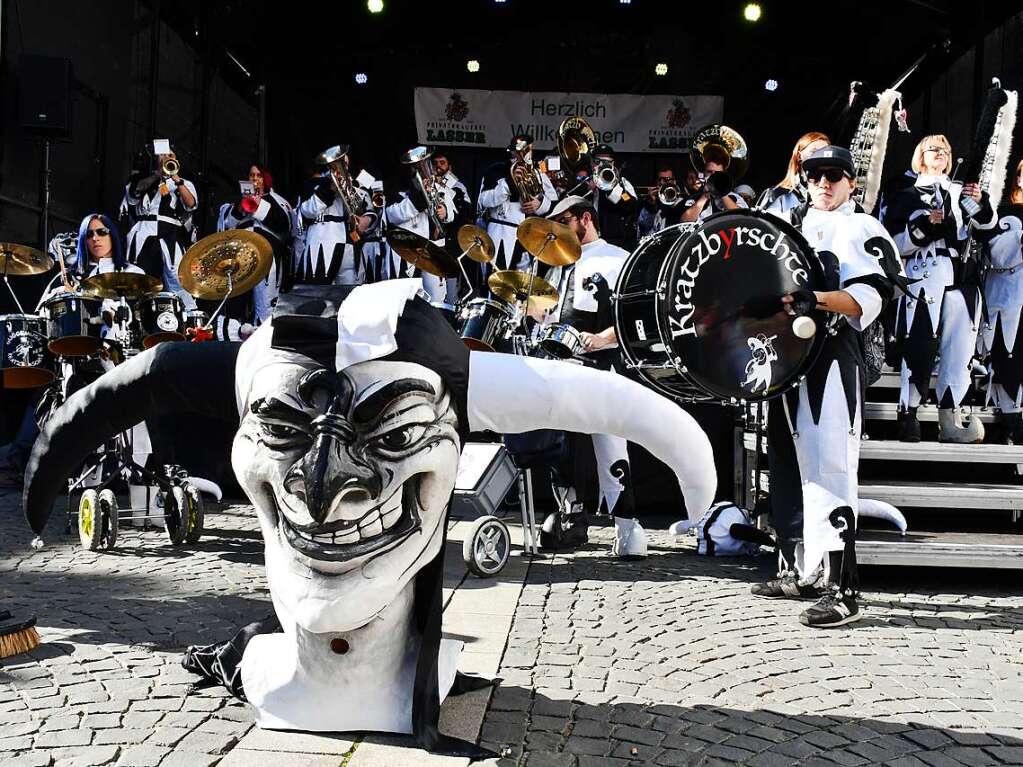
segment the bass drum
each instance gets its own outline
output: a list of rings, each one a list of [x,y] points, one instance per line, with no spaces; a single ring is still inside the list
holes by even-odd
[[[56,374],[55,360],[47,347],[46,320],[41,316],[21,314],[0,315],[0,368],[2,368],[2,388],[18,389],[33,388],[46,385],[55,380]]]
[[[666,396],[684,401],[710,401],[712,397],[698,388],[671,363],[666,346],[659,335],[655,302],[658,279],[670,252],[688,237],[697,227],[697,223],[687,223],[669,227],[643,239],[636,250],[629,256],[621,271],[615,292],[614,316],[616,333],[624,363],[647,385]]]
[[[692,234],[672,249],[659,277],[656,299],[658,329],[673,364],[697,387],[722,403],[761,401],[780,395],[801,381],[818,357],[827,336],[826,315],[815,311],[810,316],[814,323],[799,335],[792,330],[796,318],[781,310],[780,298],[798,290],[825,290],[826,282],[820,259],[800,232],[786,222],[766,212],[745,210],[720,213],[706,219]]]

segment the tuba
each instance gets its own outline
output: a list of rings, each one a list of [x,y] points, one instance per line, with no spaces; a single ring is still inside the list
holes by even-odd
[[[713,161],[722,164],[726,170],[714,173],[704,180],[704,185],[708,192],[717,197],[724,196],[732,190],[734,183],[744,175],[748,167],[748,145],[741,135],[733,129],[723,124],[712,124],[698,131],[693,137],[690,152],[692,166],[702,173],[707,162]]]
[[[437,240],[443,232],[443,223],[440,218],[438,210],[444,202],[435,180],[433,168],[431,163],[432,153],[426,146],[416,146],[406,152],[401,159],[402,164],[410,166],[414,182],[423,194],[427,202],[427,212],[430,223],[431,233],[430,239]]]
[[[512,163],[510,173],[519,195],[519,199],[523,201],[538,198],[542,193],[542,185],[535,169],[531,162],[517,159]]]
[[[355,219],[365,213],[365,201],[357,190],[345,164],[344,159],[348,152],[348,147],[344,145],[337,145],[324,150],[316,159],[317,164],[326,166],[328,172],[338,194],[341,198],[346,211],[349,215],[349,234],[352,241],[357,242],[360,237]]]
[[[587,121],[580,117],[569,117],[562,121],[557,132],[557,147],[564,166],[563,171],[573,173],[591,164],[590,154],[596,143],[594,131]]]

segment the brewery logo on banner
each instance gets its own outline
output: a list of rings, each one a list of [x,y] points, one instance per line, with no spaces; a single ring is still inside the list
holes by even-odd
[[[648,149],[653,150],[673,150],[688,149],[695,131],[704,125],[695,126],[691,124],[692,113],[683,98],[673,98],[671,107],[667,110],[661,127],[648,130]]]
[[[704,126],[721,121],[723,114],[723,97],[710,95],[689,96],[506,91],[417,87],[414,91],[414,108],[419,141],[426,144],[469,145],[505,148],[513,134],[533,135],[535,149],[552,149],[556,146],[558,127],[568,117],[583,117],[592,127],[597,142],[610,144],[619,152],[686,152],[694,132]]]
[[[452,91],[445,106],[444,113],[445,120],[427,121],[425,126],[426,130],[426,143],[431,144],[443,143],[448,144],[466,144],[487,145],[486,129],[484,125],[465,122],[471,111],[471,105],[459,91]]]

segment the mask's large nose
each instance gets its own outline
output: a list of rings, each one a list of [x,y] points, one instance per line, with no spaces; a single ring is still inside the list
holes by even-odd
[[[342,500],[352,504],[363,503],[377,497],[380,491],[380,481],[373,469],[350,449],[355,439],[355,430],[346,415],[354,392],[350,381],[344,375],[321,369],[310,373],[300,382],[299,393],[304,400],[312,404],[318,392],[325,393],[330,397],[326,412],[312,420],[313,444],[303,459],[301,468],[308,512],[319,525],[325,522],[336,502]]]
[[[301,468],[306,495],[306,503],[309,513],[317,523],[322,524],[326,521],[331,510],[339,501],[354,504],[368,502],[380,494],[380,482],[376,472],[356,455],[351,448],[354,432],[347,420],[329,411],[313,420],[312,425],[315,435],[312,447],[303,459]]]

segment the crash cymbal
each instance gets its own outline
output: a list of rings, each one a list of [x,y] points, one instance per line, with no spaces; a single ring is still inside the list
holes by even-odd
[[[54,259],[49,255],[31,247],[13,243],[0,243],[0,274],[5,273],[10,276],[26,276],[46,273],[54,266]]]
[[[84,279],[81,284],[81,293],[83,298],[100,299],[108,298],[115,299],[121,296],[128,298],[139,298],[162,290],[162,284],[159,279],[142,273],[120,272],[107,272]]]
[[[480,227],[470,224],[466,224],[459,229],[457,237],[460,249],[471,259],[480,263],[487,263],[491,262],[495,253],[495,248],[492,238]]]
[[[183,288],[197,298],[216,300],[224,299],[229,293],[228,272],[231,276],[231,295],[236,296],[246,293],[267,276],[273,263],[272,247],[266,238],[249,230],[231,229],[204,237],[186,252],[178,268],[178,276]]]
[[[422,236],[403,228],[394,227],[388,230],[386,237],[388,243],[402,259],[412,264],[421,270],[439,277],[455,277],[459,275],[458,263],[445,249]]]
[[[564,266],[578,261],[581,255],[581,246],[576,235],[568,226],[540,217],[530,217],[525,219],[518,225],[516,235],[518,242],[532,255],[543,263],[552,266]]]
[[[510,303],[524,302],[529,294],[531,276],[529,272],[510,270],[504,270],[493,273],[488,280],[488,284],[493,294],[500,299]],[[538,310],[545,310],[556,306],[559,298],[558,290],[545,280],[539,277],[532,277],[531,296],[529,303],[529,309]]]

